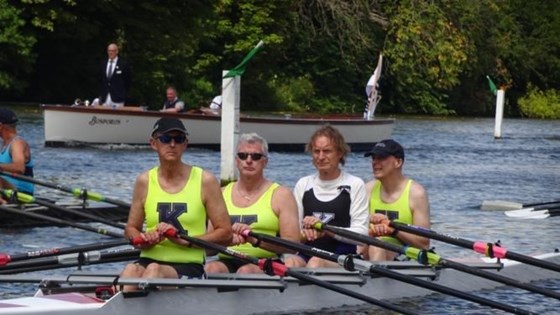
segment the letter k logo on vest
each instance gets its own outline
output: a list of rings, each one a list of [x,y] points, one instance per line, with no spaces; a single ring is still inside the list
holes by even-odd
[[[168,223],[172,225],[183,234],[189,234],[182,226],[178,219],[180,215],[187,212],[187,203],[158,203],[158,207],[157,210],[159,214],[159,222],[164,222]]]

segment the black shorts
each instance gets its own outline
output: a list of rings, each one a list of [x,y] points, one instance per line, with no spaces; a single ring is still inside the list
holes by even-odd
[[[157,263],[162,265],[166,265],[170,266],[175,269],[180,278],[184,277],[187,278],[205,278],[204,268],[202,264],[192,263],[174,263],[159,261],[149,258],[140,258],[134,263],[144,267],[145,268],[151,263]]]
[[[218,261],[224,264],[227,268],[230,273],[236,273],[239,268],[247,264],[249,264],[248,263],[238,259],[234,258],[227,258],[225,259],[219,259]]]

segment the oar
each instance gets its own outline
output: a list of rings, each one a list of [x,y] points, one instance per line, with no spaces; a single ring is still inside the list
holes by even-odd
[[[107,225],[123,229],[126,228],[124,224],[114,222],[110,220],[77,210],[66,208],[47,201],[40,200],[32,196],[21,192],[17,192],[9,189],[2,189],[1,191],[8,199],[13,198],[17,199],[17,201],[25,203],[34,203],[45,206],[52,209],[67,213],[73,214],[73,215],[99,222]]]
[[[409,258],[417,261],[420,263],[427,265],[447,267],[511,286],[557,299],[560,299],[560,293],[526,283],[497,274],[476,268],[471,267],[457,262],[446,259],[432,252],[415,248],[411,246],[401,246],[379,240],[379,239],[347,230],[319,223],[315,227],[319,230],[329,231],[338,235],[370,245],[385,249],[405,255]]]
[[[541,210],[532,212],[532,213],[522,217],[518,217],[518,218],[527,219],[543,219],[556,216],[560,216],[560,209],[557,209],[553,210]]]
[[[546,209],[536,210],[533,208],[525,208],[525,209],[505,211],[506,216],[512,217],[531,218],[545,218],[550,216],[541,216],[544,215],[551,214],[560,212],[560,206],[557,207],[553,207]]]
[[[278,262],[268,259],[261,259],[241,253],[220,245],[205,241],[201,239],[189,236],[178,232],[177,230],[170,229],[165,232],[166,236],[173,237],[177,236],[189,242],[202,248],[210,249],[236,258],[244,262],[254,264],[269,275],[288,276],[313,284],[363,301],[375,305],[404,314],[415,314],[417,313],[406,309],[359,293],[339,286],[290,269]]]
[[[545,202],[531,203],[523,204],[515,202],[498,200],[484,200],[481,206],[481,210],[513,210],[517,209],[528,208],[545,209],[552,206],[560,206],[560,200],[556,200]]]
[[[47,257],[15,262],[9,264],[0,268],[0,274],[12,274],[24,272],[34,272],[44,270],[48,270],[60,268],[67,268],[71,267],[114,262],[127,261],[135,259],[139,256],[139,250],[130,248],[124,249],[115,249],[100,251],[94,251],[74,253],[63,255]]]
[[[529,256],[510,251],[503,247],[497,246],[491,243],[487,243],[479,241],[475,242],[465,239],[441,234],[429,229],[401,223],[391,220],[390,225],[395,228],[402,231],[422,236],[463,247],[485,255],[491,258],[504,258],[551,270],[556,271],[560,271],[560,265],[547,261],[542,260]]]
[[[64,248],[54,248],[45,250],[33,251],[25,253],[12,255],[4,253],[0,253],[0,273],[14,273],[13,269],[19,272],[28,271],[35,271],[47,269],[57,268],[61,266],[76,265],[82,265],[96,263],[101,261],[116,260],[123,258],[137,257],[140,252],[136,249],[130,248],[109,250],[105,251],[99,251],[97,250],[126,245],[131,245],[135,246],[147,243],[141,236],[137,236],[129,240],[124,239],[108,242],[103,242],[73,246]],[[34,267],[40,267],[39,269]]]
[[[449,295],[508,312],[516,314],[533,314],[533,313],[516,307],[481,297],[441,285],[423,280],[394,271],[368,261],[356,259],[351,255],[341,255],[333,253],[303,244],[293,243],[293,242],[263,234],[251,232],[247,229],[245,233],[262,241],[268,242],[312,256],[316,256],[320,258],[335,262],[346,269],[351,271],[354,269],[379,275],[434,291]]]
[[[14,209],[0,204],[0,210],[14,214],[25,216],[36,219],[50,222],[56,224],[61,225],[65,225],[76,228],[89,231],[96,233],[120,238],[123,237],[123,233],[118,233],[99,228],[95,228],[91,226],[87,225],[60,219],[36,213]]]
[[[59,248],[55,248],[39,250],[16,254],[0,253],[0,266],[3,266],[9,263],[29,259],[34,259],[42,257],[61,255],[73,253],[90,251],[97,250],[130,244],[130,241],[125,239],[121,240],[118,240],[106,242],[101,242],[89,244],[80,245],[69,247]]]
[[[15,173],[12,173],[0,170],[0,174],[12,177],[21,180],[35,184],[55,189],[69,193],[77,197],[95,201],[104,202],[127,208],[130,208],[130,204],[122,201],[110,198],[94,192],[90,192],[84,189],[66,187],[58,184],[54,184],[41,181],[34,178]]]

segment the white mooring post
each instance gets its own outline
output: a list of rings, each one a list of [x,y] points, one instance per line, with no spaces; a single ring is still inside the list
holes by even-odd
[[[497,90],[496,102],[496,106],[495,123],[494,138],[497,139],[501,138],[501,129],[503,117],[504,100],[505,96],[505,90],[501,89]]]
[[[234,161],[234,156],[239,135],[240,86],[241,77],[237,75],[233,77],[223,78],[222,82],[222,98],[221,121],[221,162],[220,166],[221,172],[220,180],[222,186],[232,181],[236,180],[237,176]],[[229,72],[227,71],[223,71],[222,78]]]

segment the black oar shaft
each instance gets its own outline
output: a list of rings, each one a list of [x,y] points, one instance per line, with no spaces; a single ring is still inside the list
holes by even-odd
[[[549,209],[547,210],[555,209],[559,209],[560,207],[560,203],[550,203],[548,204],[544,204],[528,207],[525,208],[533,208],[533,210],[542,210]]]
[[[90,231],[96,233],[120,238],[123,237],[123,233],[118,233],[106,230],[107,229],[96,228],[88,225],[55,218],[48,216],[30,212],[23,211],[11,208],[6,206],[0,205],[0,210],[14,214],[25,216],[36,219],[50,222],[56,224],[69,226],[84,230]]]
[[[560,265],[547,261],[524,255],[510,251],[502,247],[493,246],[491,243],[475,242],[460,238],[444,235],[431,230],[405,224],[393,221],[390,222],[391,226],[402,231],[426,237],[455,245],[476,251],[477,252],[492,257],[505,258],[547,269],[560,272]],[[490,251],[494,252],[493,255]]]
[[[395,305],[382,301],[373,298],[359,293],[333,284],[292,270],[274,261],[276,274],[282,276],[287,275],[306,282],[349,296],[368,303],[404,314],[417,314],[417,313]],[[183,239],[202,248],[206,248],[225,254],[232,256],[245,262],[257,265],[262,268],[262,261],[258,258],[254,257],[235,251],[223,246],[209,242],[173,231],[168,231],[169,234],[178,236]]]
[[[483,305],[498,309],[515,314],[534,314],[526,310],[513,306],[498,302],[434,283],[430,282],[406,275],[378,266],[373,263],[356,259],[354,265],[356,268],[364,267],[368,270],[361,270],[377,274],[396,280],[424,288],[437,292],[453,296]],[[319,249],[303,244],[299,244],[288,241],[282,239],[259,233],[249,232],[249,235],[261,240],[279,245],[289,249],[298,251],[305,254],[319,257],[331,261],[336,262],[344,266],[343,262],[347,259],[348,255],[340,255]]]
[[[13,274],[25,272],[30,272],[55,269],[60,268],[65,268],[88,265],[132,260],[138,257],[139,253],[138,249],[115,249],[117,250],[94,251],[62,255],[58,256],[44,257],[30,260],[14,262],[6,266],[0,267],[0,274]]]
[[[433,253],[428,252],[424,253],[425,261],[420,261],[423,260],[408,254],[408,252],[414,247],[406,246],[401,246],[379,240],[379,239],[364,235],[351,231],[327,225],[322,223],[321,228],[344,237],[351,239],[370,245],[378,247],[402,254],[404,254],[408,257],[418,260],[422,263],[430,263],[433,261],[433,265],[439,265],[457,270],[487,279],[543,295],[557,299],[560,299],[560,293],[555,291],[543,288],[527,283],[526,283],[497,274],[476,268],[471,267],[460,263],[445,259]],[[418,253],[422,253],[422,251],[417,249]]]
[[[547,261],[538,259],[533,257],[521,254],[515,252],[507,251],[505,255],[505,258],[513,260],[542,268],[552,270],[558,272],[560,272],[560,265]]]
[[[12,262],[28,259],[33,259],[35,258],[62,255],[70,253],[83,252],[97,250],[119,246],[126,245],[130,243],[130,241],[123,239],[124,240],[119,240],[89,244],[80,245],[76,246],[60,248],[42,249],[43,250],[30,251],[25,253],[9,254],[4,253],[0,253],[0,266]]]
[[[76,216],[105,224],[111,226],[123,229],[126,228],[124,224],[119,223],[88,213],[77,210],[66,208],[47,201],[44,201],[27,194],[10,190],[3,190],[3,193],[10,197],[15,195],[17,201],[25,203],[34,203],[59,211],[71,214]]]
[[[70,193],[77,197],[84,197],[89,200],[100,201],[112,204],[126,208],[130,208],[130,204],[122,201],[106,197],[100,194],[92,192],[89,192],[83,189],[67,187],[62,185],[50,183],[38,180],[32,177],[27,176],[15,173],[12,173],[0,170],[0,174],[12,177],[16,179],[22,180],[28,182],[46,187],[56,189],[65,192]]]
[[[547,207],[547,206],[554,205],[560,205],[560,200],[552,200],[554,201],[544,202],[533,203],[523,204],[523,206],[524,208],[535,207],[545,206],[543,209],[546,209]]]

